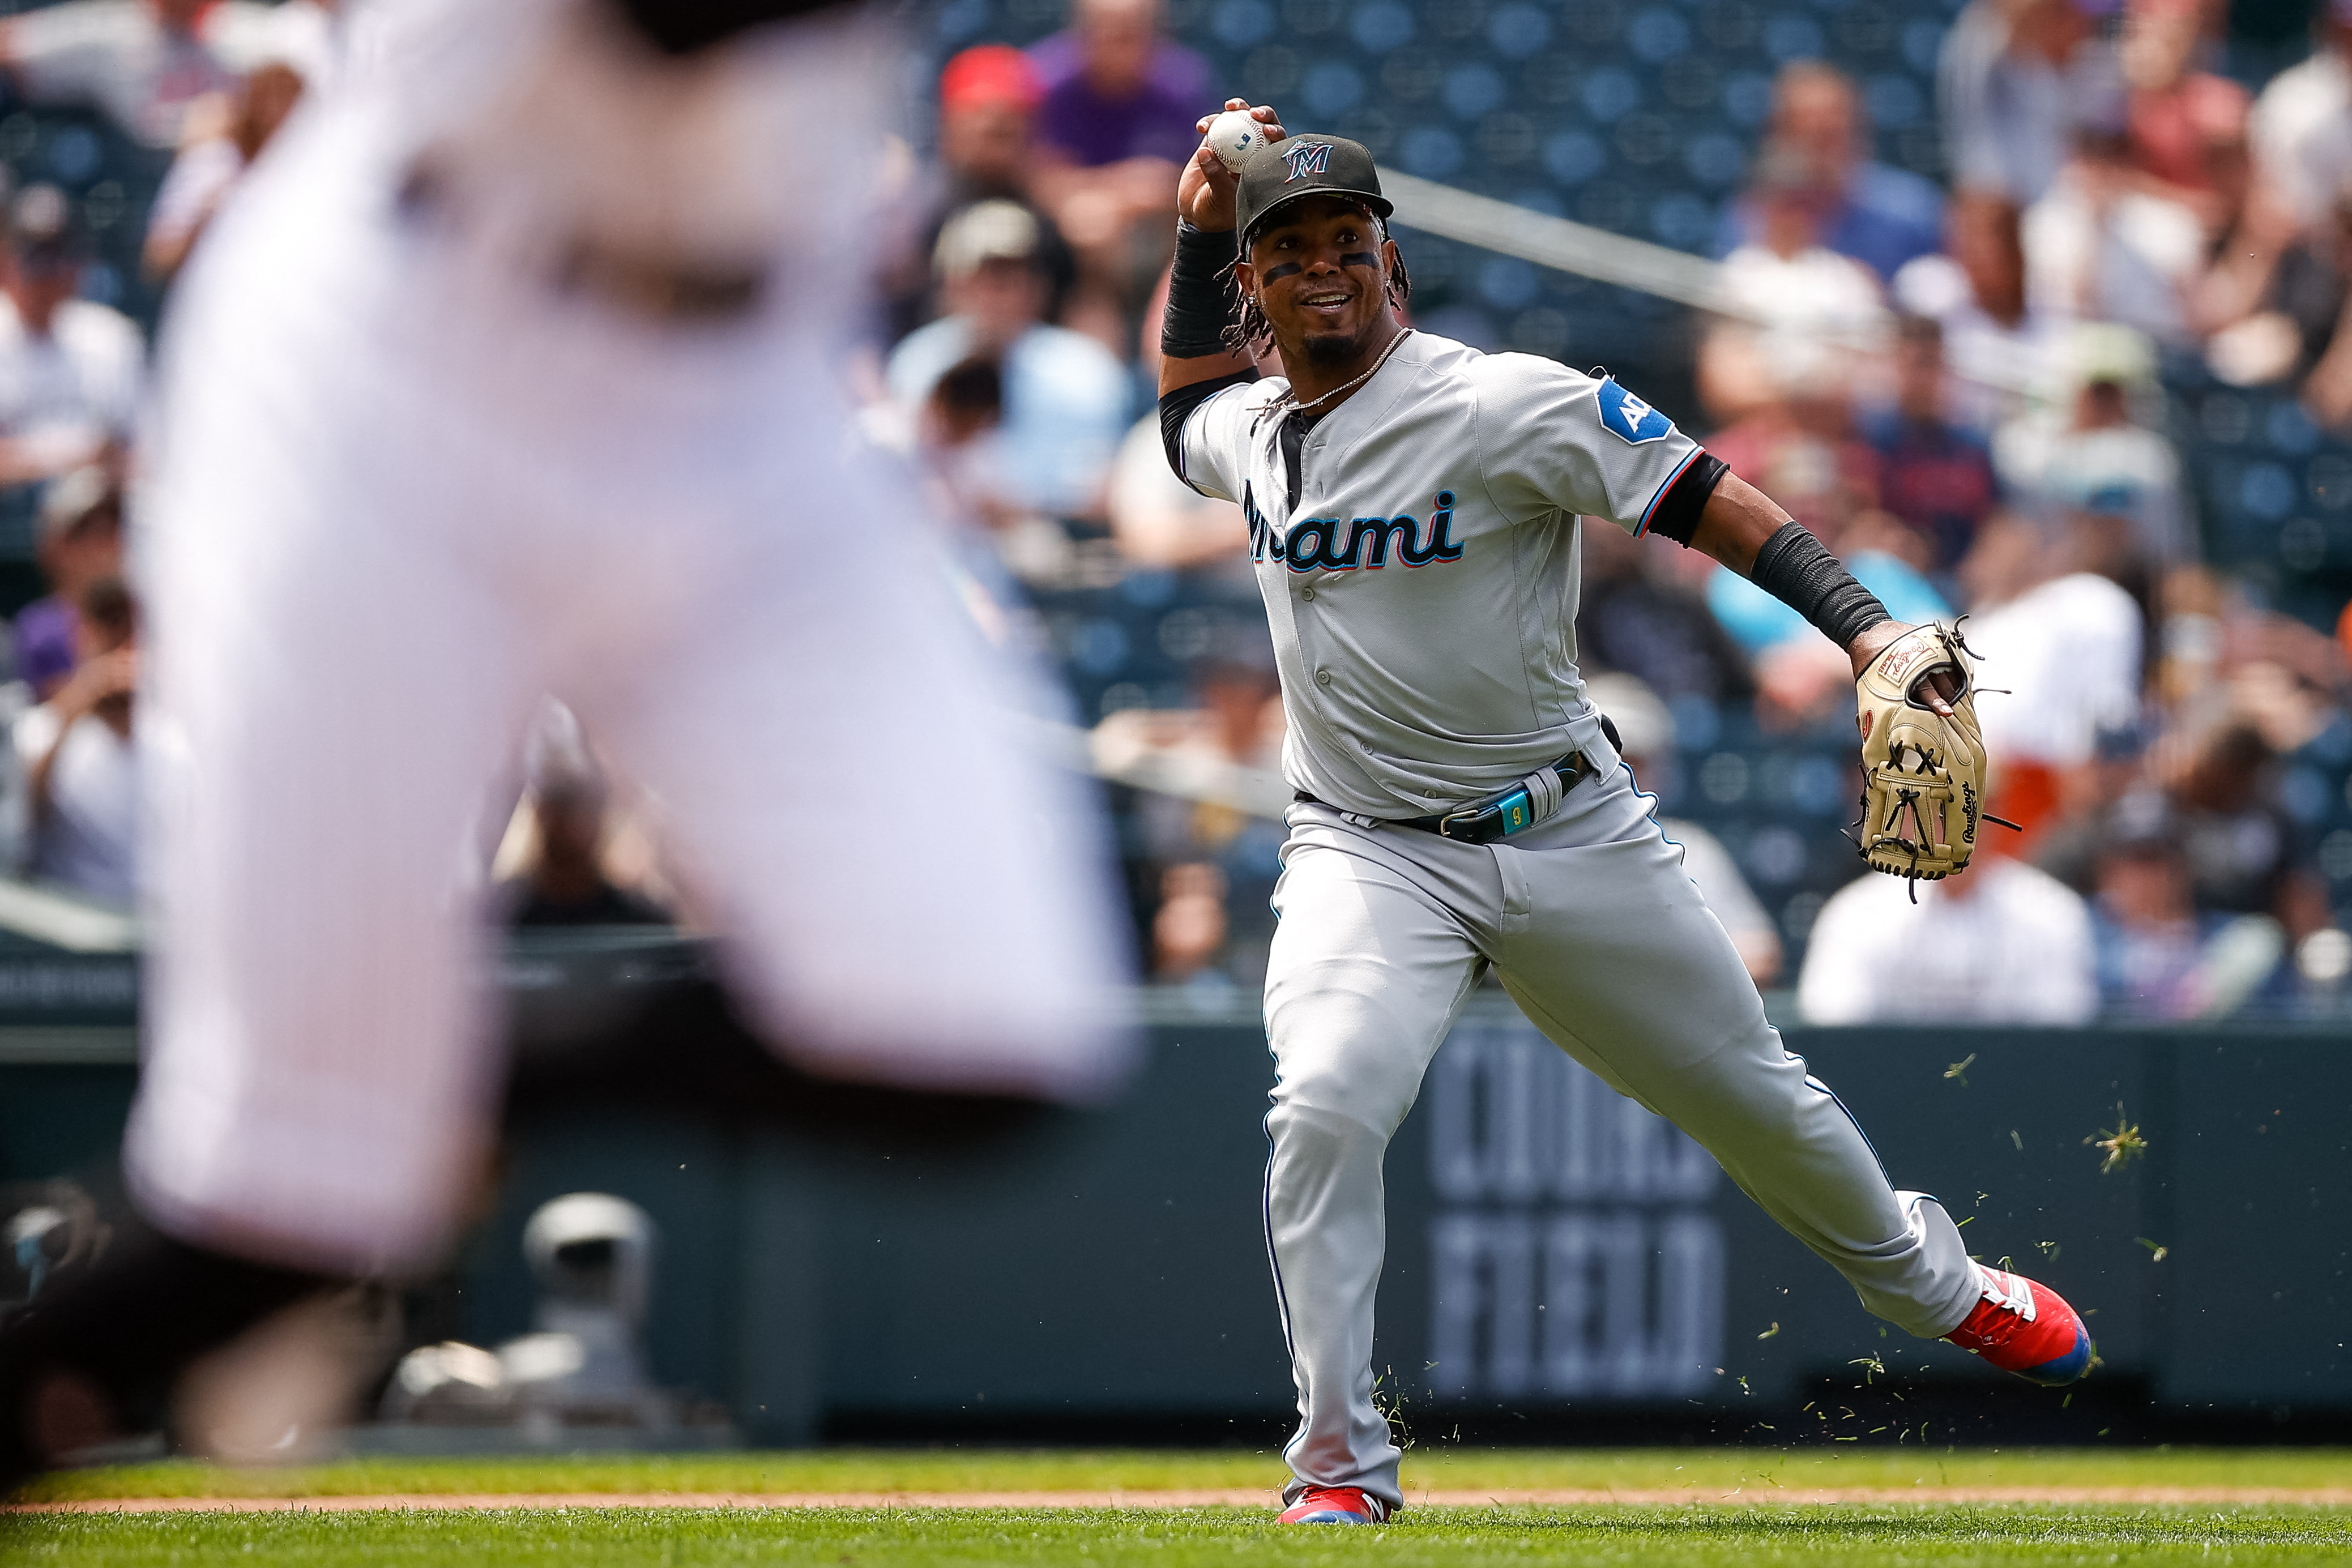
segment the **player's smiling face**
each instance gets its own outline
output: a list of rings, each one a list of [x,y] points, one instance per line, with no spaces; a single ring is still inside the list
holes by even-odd
[[[1248,258],[1236,267],[1236,277],[1244,290],[1255,290],[1258,305],[1286,356],[1296,348],[1311,360],[1341,364],[1360,355],[1390,316],[1391,242],[1382,242],[1373,220],[1350,202],[1336,197],[1309,197],[1289,205],[1252,240]]]

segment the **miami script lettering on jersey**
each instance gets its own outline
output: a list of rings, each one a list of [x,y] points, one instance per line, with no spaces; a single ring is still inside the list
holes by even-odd
[[[1277,537],[1255,507],[1247,486],[1242,501],[1250,538],[1252,561],[1282,560],[1295,572],[1381,570],[1393,559],[1410,569],[1461,559],[1465,547],[1451,538],[1454,495],[1449,490],[1437,492],[1424,540],[1420,521],[1407,513],[1391,517],[1307,517],[1293,523],[1286,535]]]

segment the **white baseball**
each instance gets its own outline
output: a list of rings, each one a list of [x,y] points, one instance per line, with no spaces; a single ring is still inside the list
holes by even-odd
[[[1210,125],[1204,138],[1205,144],[1213,148],[1228,169],[1237,172],[1247,156],[1256,151],[1266,141],[1266,127],[1245,110],[1227,110],[1217,116]]]

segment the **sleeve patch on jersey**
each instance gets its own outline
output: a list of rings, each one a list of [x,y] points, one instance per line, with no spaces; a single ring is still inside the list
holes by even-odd
[[[1609,377],[1601,382],[1597,393],[1602,425],[1628,444],[1641,445],[1673,434],[1674,424],[1665,415]]]

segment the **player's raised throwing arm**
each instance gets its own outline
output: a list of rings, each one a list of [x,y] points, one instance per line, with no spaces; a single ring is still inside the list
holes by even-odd
[[[1205,139],[1181,173],[1178,189],[1179,238],[1163,321],[1159,392],[1161,396],[1192,385],[1255,375],[1255,367],[1247,354],[1228,341],[1226,329],[1234,316],[1230,276],[1235,255],[1237,176]],[[1223,106],[1225,114],[1245,114],[1264,126],[1266,141],[1280,141],[1286,135],[1274,109],[1233,98]],[[1197,127],[1206,135],[1219,116],[1202,118]]]

